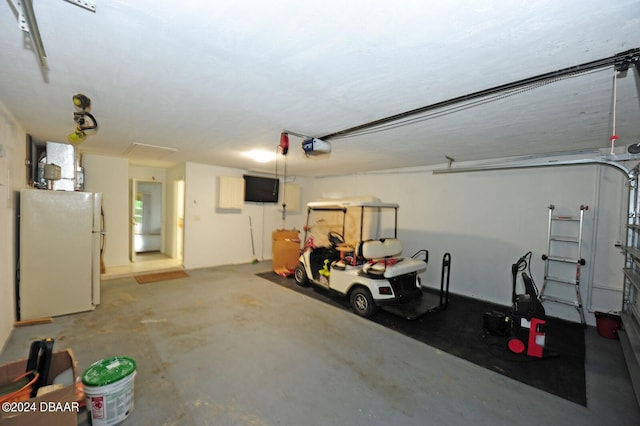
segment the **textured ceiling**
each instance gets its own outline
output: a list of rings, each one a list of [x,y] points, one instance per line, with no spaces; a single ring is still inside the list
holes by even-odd
[[[274,171],[275,163],[257,164],[242,154],[257,147],[275,152],[283,129],[309,136],[320,136],[413,109],[510,82],[618,54],[640,46],[640,1],[621,0],[451,1],[434,3],[425,1],[329,0],[312,3],[286,0],[242,1],[96,0],[95,14],[64,0],[34,0],[34,10],[47,55],[48,69],[43,70],[19,26],[12,5],[16,0],[8,0],[0,9],[0,100],[35,139],[65,142],[74,125],[72,95],[81,92],[89,96],[100,129],[80,146],[81,151],[125,156],[135,152],[131,144],[155,145],[177,149],[163,151],[162,163],[190,161],[251,170]],[[306,158],[300,146],[302,139],[291,135],[287,166],[288,174],[318,176],[446,163],[446,155],[457,161],[606,148],[612,132],[614,68],[560,80],[472,106],[461,105],[453,111],[441,110],[410,125],[354,137],[331,139],[332,154]],[[640,141],[640,106],[637,74],[630,72],[617,78],[616,129],[621,145]]]

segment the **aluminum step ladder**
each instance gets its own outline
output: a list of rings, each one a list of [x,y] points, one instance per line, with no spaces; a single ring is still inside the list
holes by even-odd
[[[580,286],[581,267],[586,263],[582,255],[582,244],[584,220],[584,215],[589,206],[581,205],[579,216],[566,216],[554,215],[555,206],[553,204],[548,207],[549,211],[547,249],[547,254],[542,254],[542,259],[545,263],[544,282],[539,297],[541,303],[547,301],[575,307],[580,315],[581,325],[586,325],[581,299]],[[551,296],[544,293],[551,287],[556,285],[563,286],[569,285],[575,287],[575,297],[566,298]],[[553,264],[575,264],[575,276],[571,270],[571,277],[568,271],[562,276],[551,276],[550,272]],[[565,233],[569,229],[577,232],[567,236],[556,234],[559,222],[571,222],[575,225],[565,225]],[[575,252],[575,257],[567,256],[557,256],[552,254],[564,249],[564,253]]]

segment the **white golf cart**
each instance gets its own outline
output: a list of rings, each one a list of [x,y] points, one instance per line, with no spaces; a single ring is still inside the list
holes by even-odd
[[[381,307],[393,307],[398,314],[397,308],[406,305],[410,312],[401,315],[411,319],[430,310],[431,306],[419,306],[423,295],[418,273],[425,272],[428,260],[428,250],[421,250],[411,257],[401,257],[402,245],[397,236],[397,204],[374,201],[340,201],[313,201],[307,205],[307,222],[305,228],[305,244],[294,274],[297,285],[306,286],[310,283],[349,297],[350,305],[355,313],[364,317],[370,317]]]

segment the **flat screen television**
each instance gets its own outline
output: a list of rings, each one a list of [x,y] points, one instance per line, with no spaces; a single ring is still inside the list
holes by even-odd
[[[243,175],[245,183],[244,200],[246,202],[271,203],[277,203],[279,195],[279,179],[247,175]]]

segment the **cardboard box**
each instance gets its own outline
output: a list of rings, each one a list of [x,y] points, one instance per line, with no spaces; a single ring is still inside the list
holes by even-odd
[[[283,271],[293,271],[298,264],[300,253],[300,245],[299,232],[296,230],[277,230],[272,232],[272,265],[274,272],[279,273]]]
[[[77,426],[79,406],[76,400],[76,388],[75,381],[77,377],[76,362],[71,350],[53,352],[49,375],[49,383],[57,377],[64,377],[66,382],[63,387],[43,395],[25,401],[7,405],[0,406],[0,425],[5,426]],[[26,370],[27,358],[0,366],[0,384],[8,383]]]

